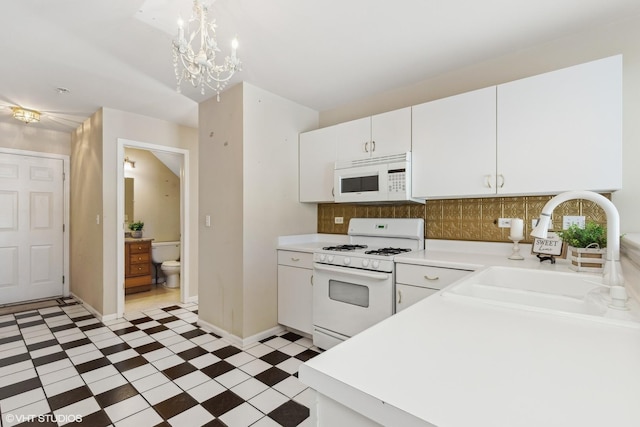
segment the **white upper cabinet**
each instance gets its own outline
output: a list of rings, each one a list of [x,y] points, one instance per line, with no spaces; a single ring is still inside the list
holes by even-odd
[[[622,188],[622,56],[618,55],[508,83],[498,86],[497,154],[498,174],[504,176],[504,182],[499,192],[503,194],[518,194],[555,193],[569,190],[584,189],[599,191],[615,190]]]
[[[334,201],[333,188],[335,163],[337,156],[337,150],[338,136],[336,126],[332,126],[300,134],[299,139],[299,201],[317,203]]]
[[[418,105],[413,107],[412,156],[412,178],[413,198],[437,198],[450,197],[483,196],[496,194],[496,87],[490,87]]]
[[[468,197],[498,195],[550,194],[579,189],[602,191],[621,189],[622,182],[622,56],[615,56],[540,75],[427,103],[413,107],[413,139],[412,144],[413,198]]]
[[[338,161],[359,159],[369,157],[377,157],[392,154],[396,154],[411,151],[411,107],[400,109],[336,125],[339,137],[338,146]]]

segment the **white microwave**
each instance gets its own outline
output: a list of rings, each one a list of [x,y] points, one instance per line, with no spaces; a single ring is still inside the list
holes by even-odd
[[[335,163],[334,180],[334,189],[335,203],[356,203],[360,202],[369,203],[399,202],[406,201],[425,203],[422,199],[412,199],[411,194],[411,152],[401,154],[367,158],[348,161],[340,161]]]

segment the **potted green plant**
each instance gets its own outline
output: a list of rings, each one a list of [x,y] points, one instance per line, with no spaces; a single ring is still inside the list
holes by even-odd
[[[606,229],[601,225],[591,221],[586,223],[584,228],[579,227],[576,223],[572,225],[567,229],[557,233],[564,242],[568,245],[567,249],[571,263],[569,267],[576,271],[601,273],[603,269],[607,243],[606,238]]]
[[[140,221],[136,221],[129,224],[129,228],[131,231],[131,236],[134,238],[141,238],[142,236],[142,231],[144,226],[144,222]]]

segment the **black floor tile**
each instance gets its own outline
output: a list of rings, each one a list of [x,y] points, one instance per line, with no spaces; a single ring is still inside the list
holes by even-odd
[[[0,367],[3,367],[11,365],[31,359],[30,353],[26,352],[16,355],[12,356],[2,359],[0,359]]]
[[[101,323],[99,322],[95,322],[97,323],[94,323],[82,326],[79,329],[84,332],[91,330],[101,328],[105,326]]]
[[[179,356],[185,360],[190,360],[192,359],[203,355],[209,353],[204,349],[201,347],[197,346],[190,349],[178,353],[178,357]]]
[[[195,330],[188,331],[181,334],[181,336],[182,336],[187,339],[191,339],[201,335],[205,335],[207,333],[199,329],[193,329]]]
[[[85,385],[80,387],[64,392],[48,398],[48,402],[51,409],[54,412],[61,408],[65,407],[85,399],[93,396],[89,388]]]
[[[273,335],[269,337],[261,340],[258,342],[263,343],[264,343],[273,339],[277,337],[276,335]]]
[[[82,315],[78,317],[73,317],[69,316],[75,323],[83,321],[85,320],[94,319],[96,318],[92,315],[90,314],[88,315]]]
[[[135,348],[135,349],[139,354],[143,354],[163,348],[165,347],[160,343],[156,341],[152,342]]]
[[[303,361],[306,361],[320,354],[320,353],[310,349],[308,349],[294,356],[296,358]]]
[[[265,384],[271,387],[290,376],[290,374],[276,367],[272,367],[258,374],[254,377]]]
[[[41,317],[38,311],[28,311],[27,312],[23,312],[14,314],[15,319],[25,319],[30,317],[34,317],[36,316]]]
[[[8,320],[10,321],[5,321],[1,323],[0,324],[0,329],[3,328],[10,326],[17,325],[17,322],[14,320]]]
[[[32,344],[27,346],[28,351],[30,352],[41,349],[49,347],[56,345],[58,345],[58,341],[56,339],[52,339],[52,340],[43,341],[41,342]]]
[[[284,427],[293,427],[297,426],[309,416],[309,409],[306,407],[290,399],[289,401],[280,406],[268,414],[269,417]]]
[[[164,324],[179,320],[181,320],[180,318],[171,315],[167,317],[159,319],[156,319],[156,321],[162,324]]]
[[[215,378],[218,376],[235,369],[235,367],[226,361],[222,360],[206,367],[200,370],[211,378]]]
[[[17,335],[10,336],[8,337],[0,338],[0,345],[1,345],[12,342],[22,340],[22,335],[18,334],[20,333],[18,331]]]
[[[58,361],[64,359],[68,357],[64,351],[54,353],[33,359],[34,366],[38,367],[47,364]]]
[[[135,325],[136,325],[153,321],[154,319],[150,318],[152,317],[145,316],[140,318],[131,320],[129,322]]]
[[[128,327],[112,331],[117,335],[120,336],[140,330],[140,329],[135,326],[130,326]]]
[[[171,418],[176,415],[189,409],[197,404],[198,402],[185,392],[172,397],[153,406],[156,411],[166,420]]]
[[[215,416],[218,417],[238,406],[245,402],[242,398],[237,395],[230,390],[227,390],[201,403],[202,406],[209,412]]]
[[[109,365],[112,363],[105,357],[100,358],[81,363],[76,366],[77,371],[81,374]]]
[[[294,342],[302,338],[302,336],[292,332],[288,332],[282,335],[281,334],[281,338]]]
[[[142,356],[137,356],[115,363],[114,366],[119,372],[124,372],[131,369],[141,366],[149,362]]]
[[[89,344],[92,344],[92,341],[87,338],[83,338],[83,339],[73,341],[61,344],[59,345],[65,350]]]
[[[45,322],[43,319],[39,319],[37,320],[36,320],[19,324],[20,329],[23,329],[38,325],[45,324]]]
[[[168,329],[166,326],[162,325],[158,325],[147,329],[142,330],[146,333],[150,335],[167,330]]]
[[[134,396],[138,394],[138,391],[129,383],[127,383],[115,388],[99,394],[95,396],[96,399],[102,408],[109,406]]]
[[[131,348],[127,343],[123,342],[124,343],[115,344],[115,345],[103,348],[100,351],[106,356],[127,350]]]
[[[166,369],[163,372],[166,376],[172,380],[176,379],[197,370],[194,366],[189,363],[185,362]]]
[[[221,359],[225,359],[236,354],[241,352],[241,350],[236,347],[232,346],[227,346],[222,348],[221,348],[212,352],[213,354]]]
[[[76,325],[73,323],[67,323],[69,324],[65,324],[49,328],[50,329],[52,333],[54,333],[69,329],[76,328]]]
[[[276,365],[292,357],[288,355],[277,350],[267,354],[260,357],[260,359],[272,365]]]
[[[104,411],[105,410],[100,410],[93,413],[82,417],[82,422],[79,424],[83,426],[100,427],[104,427],[111,426],[112,422]],[[67,425],[73,426],[73,422]]]
[[[39,377],[35,377],[0,388],[0,400],[35,389],[35,388],[42,387],[42,384]]]
[[[60,310],[60,311],[43,314],[42,313],[42,317],[46,319],[63,315],[67,315],[66,314],[63,310]]]
[[[162,310],[166,311],[167,312],[182,309],[182,307],[176,305],[172,305],[172,306],[162,308]]]

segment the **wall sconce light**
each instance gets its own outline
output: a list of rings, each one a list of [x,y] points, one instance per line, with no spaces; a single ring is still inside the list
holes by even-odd
[[[39,122],[41,113],[37,111],[33,110],[26,109],[19,107],[13,107],[12,109],[14,118],[19,120],[27,124],[34,122]]]
[[[127,157],[125,157],[124,162],[126,168],[127,164],[131,167],[129,168],[135,168],[135,164],[136,162],[131,160]]]

